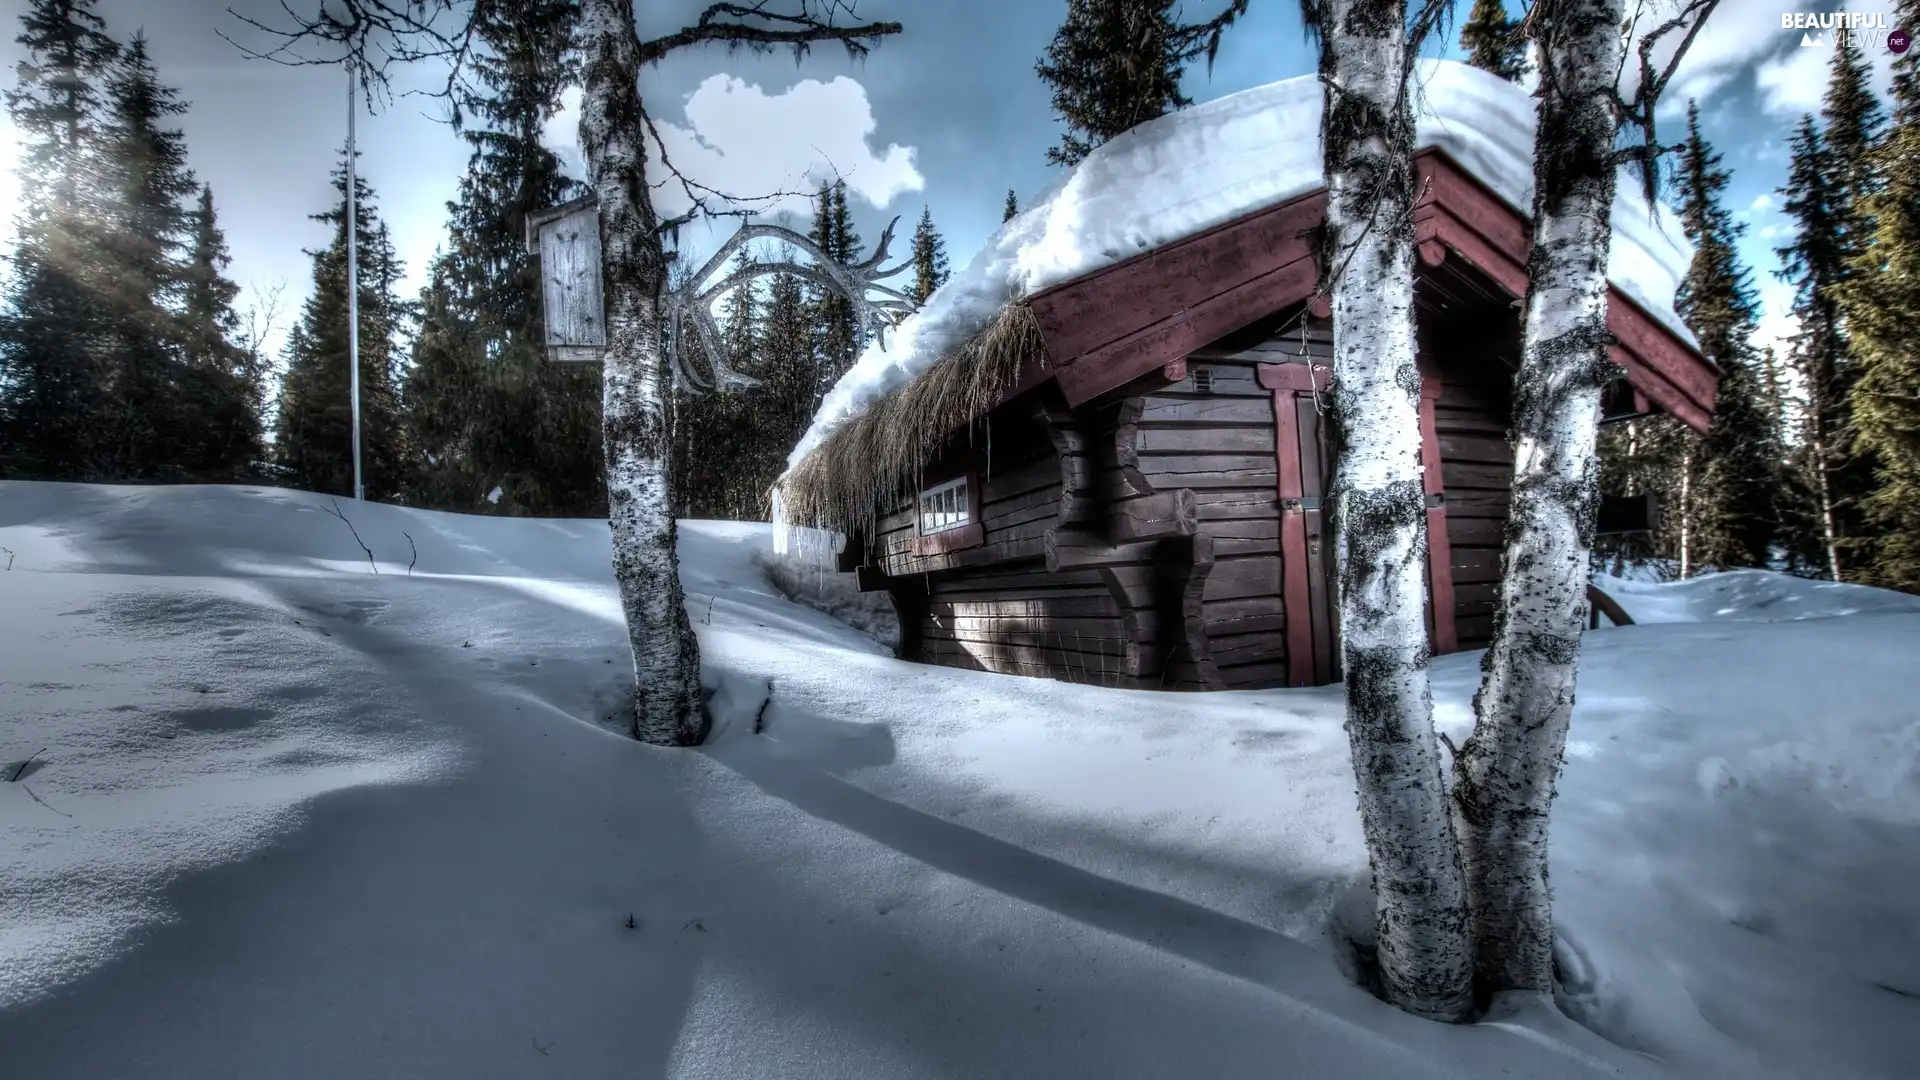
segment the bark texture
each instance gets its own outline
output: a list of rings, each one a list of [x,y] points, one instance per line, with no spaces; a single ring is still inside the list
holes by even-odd
[[[698,644],[685,609],[677,562],[677,532],[669,481],[668,374],[663,338],[662,299],[668,283],[667,262],[646,177],[645,116],[637,88],[640,52],[631,0],[583,0],[580,25],[584,83],[580,137],[593,188],[599,201],[606,298],[607,347],[604,355],[603,432],[614,568],[633,652],[636,680],[633,732],[637,739],[661,745],[697,745],[708,728],[700,688]]]
[[[1616,122],[1610,96],[1621,53],[1622,0],[1540,0],[1533,11],[1542,67],[1536,158],[1535,234],[1520,372],[1516,375],[1513,426],[1515,473],[1502,580],[1491,646],[1485,656],[1473,734],[1456,755],[1453,806],[1472,909],[1476,975],[1481,992],[1551,992],[1553,933],[1547,859],[1549,814],[1573,708],[1580,639],[1587,620],[1587,586],[1599,476],[1596,436],[1601,389],[1614,373],[1608,355],[1606,271],[1616,174],[1613,150]]]
[[[1333,488],[1347,722],[1375,890],[1379,964],[1386,998],[1410,1012],[1442,1020],[1462,1020],[1472,1007],[1468,917],[1432,718],[1425,608],[1426,518],[1421,466],[1413,292],[1415,183],[1405,0],[1327,0],[1317,10],[1326,101],[1322,137],[1329,197],[1325,264],[1335,333],[1334,408],[1342,440]]]

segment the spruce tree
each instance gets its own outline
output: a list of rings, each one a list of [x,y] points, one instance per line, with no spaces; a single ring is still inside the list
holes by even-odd
[[[6,93],[6,106],[24,150],[18,167],[21,201],[16,214],[17,237],[0,325],[0,476],[96,481],[109,475],[111,443],[106,437],[113,412],[105,368],[112,349],[95,314],[103,309],[107,259],[103,250],[102,130],[106,121],[103,90],[119,50],[89,0],[31,0],[16,41],[25,49],[16,88]]]
[[[231,257],[217,219],[211,186],[202,186],[198,204],[191,217],[192,239],[185,267],[183,307],[179,322],[182,359],[181,428],[188,434],[180,464],[187,476],[198,479],[237,481],[251,478],[264,449],[259,390],[250,357],[238,343],[241,319],[233,306],[240,288],[225,276]]]
[[[1861,206],[1861,217],[1873,226],[1849,256],[1846,278],[1833,290],[1849,333],[1857,377],[1848,389],[1858,454],[1872,471],[1871,484],[1861,503],[1871,541],[1856,572],[1860,581],[1920,593],[1920,58],[1911,50],[1895,60],[1893,126],[1867,157],[1874,180]],[[1909,28],[1920,24],[1920,1],[1902,0],[1894,21]]]
[[[914,272],[914,281],[909,294],[916,304],[924,304],[927,298],[946,281],[949,275],[949,267],[943,239],[936,230],[928,207],[923,209],[923,213],[917,224],[912,242],[911,255]]]
[[[1204,55],[1210,71],[1223,32],[1247,9],[1247,0],[1232,0],[1226,10],[1203,24],[1181,24],[1177,0],[1069,0],[1066,18],[1035,68],[1051,89],[1054,110],[1066,128],[1058,145],[1047,150],[1049,164],[1076,165],[1093,149],[1134,126],[1192,102],[1180,92],[1186,65]]]
[[[776,476],[761,474],[762,408],[769,387],[762,384],[736,391],[695,393],[683,387],[676,396],[675,414],[682,447],[680,481],[684,515],[696,518],[727,520],[763,520],[765,492]],[[720,346],[726,350],[728,362],[745,375],[760,377],[756,353],[760,314],[755,289],[751,283],[732,290],[722,302]],[[747,269],[753,261],[744,250],[737,258],[736,269]]]
[[[768,486],[785,468],[787,457],[811,423],[816,409],[816,371],[813,359],[811,319],[803,285],[794,275],[781,273],[770,277],[767,299],[759,323],[755,372],[761,383],[755,405],[760,434],[760,471]]]
[[[334,238],[328,247],[307,252],[313,262],[313,291],[290,335],[276,427],[275,454],[293,486],[304,490],[350,496],[353,482],[346,250],[346,179],[344,155],[332,178],[340,198],[330,210],[311,217],[334,227]],[[374,194],[362,176],[356,176],[360,379],[364,484],[368,499],[395,500],[407,487],[408,456],[395,387],[395,337],[408,310],[388,286],[398,278],[400,263],[379,221]]]
[[[857,359],[862,330],[856,324],[851,303],[835,291],[816,287],[811,289],[815,328],[815,349],[818,359],[817,382],[812,407],[833,387]],[[845,264],[856,262],[861,258],[861,242],[851,219],[844,180],[822,185],[816,193],[816,213],[808,238],[832,259]]]
[[[1003,208],[1002,224],[1009,221],[1019,213],[1015,191],[1010,187],[1007,192]]]
[[[599,422],[600,371],[597,365],[550,362],[546,357],[538,258],[524,250],[524,223],[529,214],[569,200],[579,193],[539,137],[573,75],[565,49],[575,10],[567,0],[538,0],[508,9],[481,10],[473,27],[481,48],[474,69],[481,91],[465,99],[463,113],[471,156],[456,201],[450,203],[449,243],[435,258],[421,302],[422,326],[404,388],[409,420],[418,448],[415,501],[438,508],[468,512],[595,517],[605,513],[605,480]]]
[[[1846,345],[1833,295],[1844,265],[1838,187],[1832,156],[1813,117],[1806,115],[1792,139],[1788,185],[1780,189],[1785,214],[1796,224],[1793,242],[1776,250],[1783,264],[1779,276],[1795,285],[1793,312],[1799,327],[1789,340],[1787,360],[1798,376],[1803,398],[1794,464],[1809,499],[1789,517],[1790,536],[1799,556],[1834,580],[1847,579],[1844,550],[1850,538],[1858,535],[1855,510],[1838,480],[1847,464],[1851,424],[1846,392]]]
[[[95,314],[105,322],[110,351],[106,376],[115,407],[108,434],[113,441],[110,471],[118,479],[180,478],[203,433],[188,428],[180,314],[185,305],[187,254],[194,237],[187,202],[199,189],[188,165],[184,133],[168,124],[188,107],[159,80],[143,37],[137,35],[122,52],[108,84],[109,118],[104,142],[108,195],[105,217],[110,226],[105,237],[106,306]]]
[[[1676,308],[1701,345],[1702,353],[1722,371],[1711,429],[1688,460],[1692,471],[1688,485],[1697,531],[1690,539],[1689,562],[1699,568],[1766,567],[1778,531],[1779,443],[1765,399],[1764,376],[1749,340],[1758,323],[1759,308],[1748,270],[1740,262],[1736,246],[1745,229],[1720,202],[1730,177],[1700,132],[1698,108],[1689,103],[1687,139],[1682,148],[1679,173],[1683,198],[1681,220],[1696,253],[1676,298]]]
[[[1468,19],[1461,29],[1460,46],[1467,54],[1466,63],[1510,81],[1517,82],[1527,74],[1529,66],[1526,59],[1527,44],[1517,21],[1509,18],[1503,0],[1475,0]]]

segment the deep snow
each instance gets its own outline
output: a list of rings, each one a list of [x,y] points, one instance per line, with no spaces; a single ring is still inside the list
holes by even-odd
[[[831,431],[922,372],[949,349],[979,332],[1004,304],[1325,186],[1319,134],[1323,92],[1318,76],[1309,74],[1236,93],[1143,123],[1103,145],[1045,189],[886,339],[870,345],[824,399],[813,423],[789,456],[790,465],[803,460]],[[1536,106],[1527,89],[1460,62],[1428,59],[1416,66],[1417,146],[1443,149],[1523,216],[1531,215]],[[1622,179],[1613,210],[1608,280],[1688,343],[1693,337],[1672,306],[1693,254],[1678,219],[1666,207],[1649,208],[1637,184]]]
[[[682,570],[721,722],[703,751],[647,748],[611,730],[626,679],[605,524],[474,518],[341,503],[378,561],[378,575],[320,497],[259,488],[123,488],[1,483],[0,613],[0,762],[43,751],[16,784],[0,780],[0,1035],[6,1075],[26,1077],[1286,1077],[1909,1077],[1920,1054],[1920,706],[1912,666],[1920,620],[1912,600],[1755,574],[1621,590],[1630,612],[1689,618],[1590,634],[1553,841],[1574,1024],[1542,1010],[1462,1029],[1420,1022],[1372,1000],[1344,978],[1328,925],[1364,906],[1364,869],[1337,688],[1205,695],[1132,693],[899,663],[863,633],[781,598],[760,572],[766,525],[685,522]],[[1477,658],[1458,654],[1436,665],[1441,726],[1464,736]],[[1772,609],[1827,615],[1765,622]]]

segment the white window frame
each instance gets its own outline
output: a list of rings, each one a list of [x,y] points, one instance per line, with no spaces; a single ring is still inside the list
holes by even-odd
[[[973,524],[971,501],[970,477],[963,475],[921,491],[916,502],[920,536],[930,536],[948,532]]]

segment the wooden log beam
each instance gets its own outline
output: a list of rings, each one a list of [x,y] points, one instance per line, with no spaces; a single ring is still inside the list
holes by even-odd
[[[1114,503],[1110,520],[1109,533],[1115,541],[1137,540],[1157,537],[1194,535],[1198,526],[1197,500],[1192,489],[1181,488]]]

